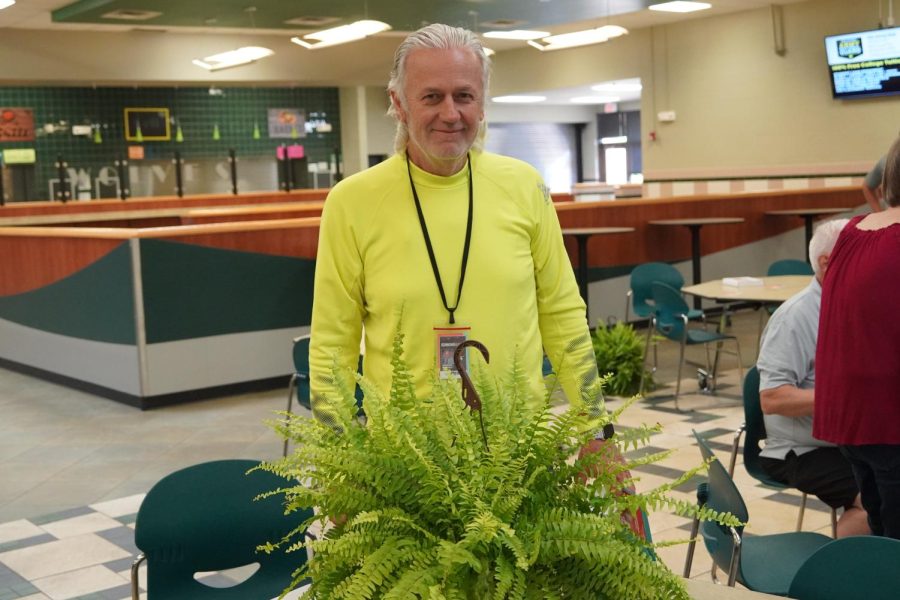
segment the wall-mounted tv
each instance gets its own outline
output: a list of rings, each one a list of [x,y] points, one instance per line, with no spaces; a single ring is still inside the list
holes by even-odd
[[[900,94],[900,26],[876,30],[827,36],[825,40],[827,60],[830,69],[833,98],[856,98],[894,94]]]

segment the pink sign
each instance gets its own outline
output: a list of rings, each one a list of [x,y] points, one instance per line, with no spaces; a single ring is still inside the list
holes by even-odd
[[[296,145],[287,146],[287,153],[288,159],[297,159],[304,158],[305,154],[304,147],[301,145],[294,144]],[[277,149],[277,157],[280,161],[284,159],[284,147],[280,145]]]

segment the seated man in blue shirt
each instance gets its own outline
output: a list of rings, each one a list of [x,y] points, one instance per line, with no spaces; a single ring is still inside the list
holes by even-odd
[[[761,452],[761,465],[773,478],[807,493],[815,495],[831,507],[845,509],[837,522],[837,537],[869,534],[867,515],[861,504],[859,492],[850,464],[834,445],[812,438],[815,372],[815,359],[821,297],[821,285],[831,252],[840,233],[848,219],[826,221],[818,227],[810,243],[809,252],[815,275],[809,286],[780,306],[772,316],[763,333],[757,365],[760,375],[760,397],[767,435],[764,448]]]

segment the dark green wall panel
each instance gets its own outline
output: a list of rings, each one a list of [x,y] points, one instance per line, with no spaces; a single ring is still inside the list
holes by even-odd
[[[102,167],[112,167],[116,157],[127,155],[127,146],[137,144],[124,139],[124,108],[168,108],[174,123],[171,128],[172,141],[144,141],[145,159],[170,159],[177,149],[185,160],[227,156],[228,148],[235,148],[238,157],[273,156],[281,143],[298,143],[303,145],[310,162],[329,161],[340,146],[340,119],[338,90],[334,88],[168,88],[0,87],[0,107],[21,107],[33,110],[37,139],[32,142],[0,142],[0,151],[10,148],[35,148],[37,153],[36,180],[31,200],[48,200],[48,180],[58,176],[53,162],[61,154],[71,168],[88,170],[94,178]],[[267,114],[268,108],[293,108],[305,110],[307,120],[312,113],[332,124],[333,130],[327,133],[312,133],[297,139],[268,139]],[[100,124],[102,143],[95,143],[90,136],[72,136],[70,126]],[[64,123],[65,127],[53,133],[46,133],[43,125]],[[175,142],[175,125],[182,127],[184,142]],[[219,126],[220,140],[213,140],[214,125]],[[252,138],[255,124],[259,127],[260,139]]]
[[[304,326],[310,324],[315,261],[304,259],[204,247],[181,243],[156,240],[141,240],[141,247],[146,335],[148,343],[155,343],[234,333]]]
[[[123,242],[108,254],[81,270],[57,282],[33,291],[11,296],[0,297],[0,317],[32,328],[83,339],[123,344],[135,344],[135,329],[131,263],[128,242]]]

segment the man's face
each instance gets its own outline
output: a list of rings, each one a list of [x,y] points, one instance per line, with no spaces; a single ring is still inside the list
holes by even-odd
[[[415,164],[426,171],[441,175],[449,175],[459,170],[465,162],[465,156],[475,139],[483,116],[484,93],[481,64],[472,50],[458,48],[454,49],[415,49],[406,57],[405,106],[393,92],[392,99],[400,118],[409,130],[408,156]]]

